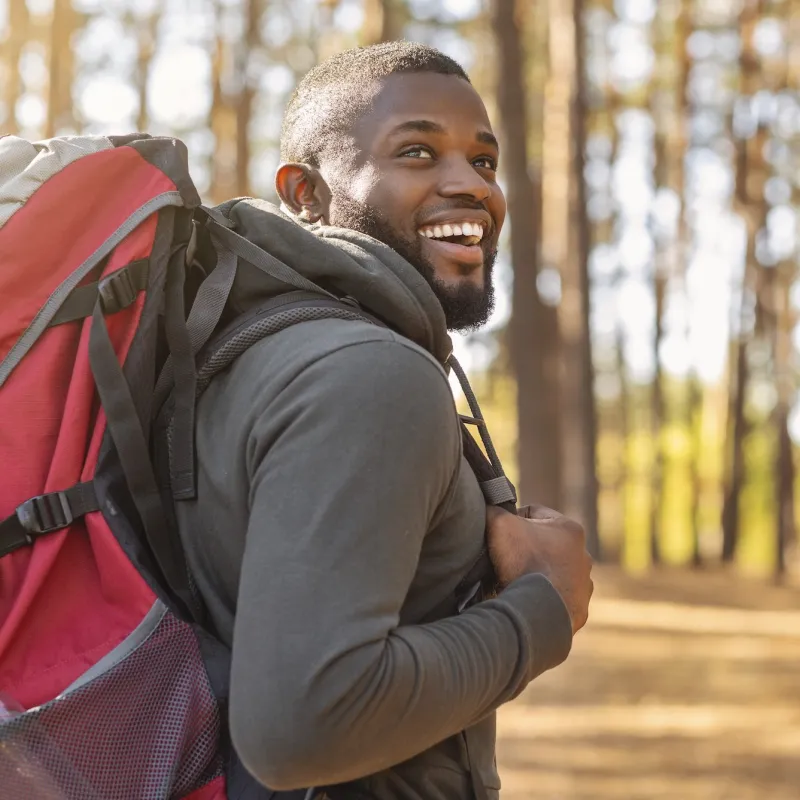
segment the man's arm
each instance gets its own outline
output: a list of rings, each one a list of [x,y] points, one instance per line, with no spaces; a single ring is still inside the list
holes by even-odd
[[[426,625],[398,627],[399,614],[416,570],[423,537],[448,494],[460,464],[460,438],[447,378],[426,356],[404,343],[385,339],[348,346],[309,366],[260,414],[251,434],[247,458],[251,477],[250,518],[238,600],[233,647],[230,718],[233,741],[248,770],[274,789],[338,783],[375,773],[405,760],[470,725],[519,693],[533,677],[565,659],[571,643],[570,618],[559,596],[545,576],[525,574],[499,596],[457,617]]]

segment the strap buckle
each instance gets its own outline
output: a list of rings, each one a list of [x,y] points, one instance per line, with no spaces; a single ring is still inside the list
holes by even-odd
[[[65,492],[60,491],[34,497],[21,504],[16,510],[16,516],[24,531],[29,544],[38,536],[69,526],[74,521],[74,516]]]
[[[97,289],[102,309],[105,314],[113,314],[131,305],[135,300],[138,293],[131,276],[129,268],[125,267],[99,281]]]

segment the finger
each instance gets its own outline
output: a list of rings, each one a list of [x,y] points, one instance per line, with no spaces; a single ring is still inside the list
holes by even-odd
[[[509,512],[497,506],[486,504],[486,517],[489,522],[500,517],[504,514],[509,514]]]

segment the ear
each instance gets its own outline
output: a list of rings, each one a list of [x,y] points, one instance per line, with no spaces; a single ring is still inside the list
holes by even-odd
[[[327,222],[330,192],[318,169],[305,164],[299,163],[284,163],[279,166],[276,173],[275,184],[276,190],[283,204],[293,213],[305,221],[313,223],[321,220]]]

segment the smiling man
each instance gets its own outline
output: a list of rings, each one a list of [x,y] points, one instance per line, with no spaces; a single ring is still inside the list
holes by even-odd
[[[230,725],[233,744],[246,769],[278,797],[392,800],[496,800],[494,711],[541,673],[566,659],[574,632],[584,624],[592,587],[581,527],[546,509],[520,516],[492,508],[463,455],[460,427],[445,369],[452,349],[447,330],[469,330],[486,322],[492,306],[492,270],[507,206],[497,182],[498,146],[482,101],[459,65],[435,50],[406,42],[344,52],[314,69],[302,81],[287,107],[276,184],[283,210],[258,200],[232,201],[221,209],[240,233],[323,288],[357,305],[382,324],[343,318],[298,323],[253,345],[205,391],[197,410],[198,500],[178,505],[181,532],[195,579],[221,638],[232,647]],[[453,594],[484,548],[485,534],[501,592],[479,603],[463,603]]]

